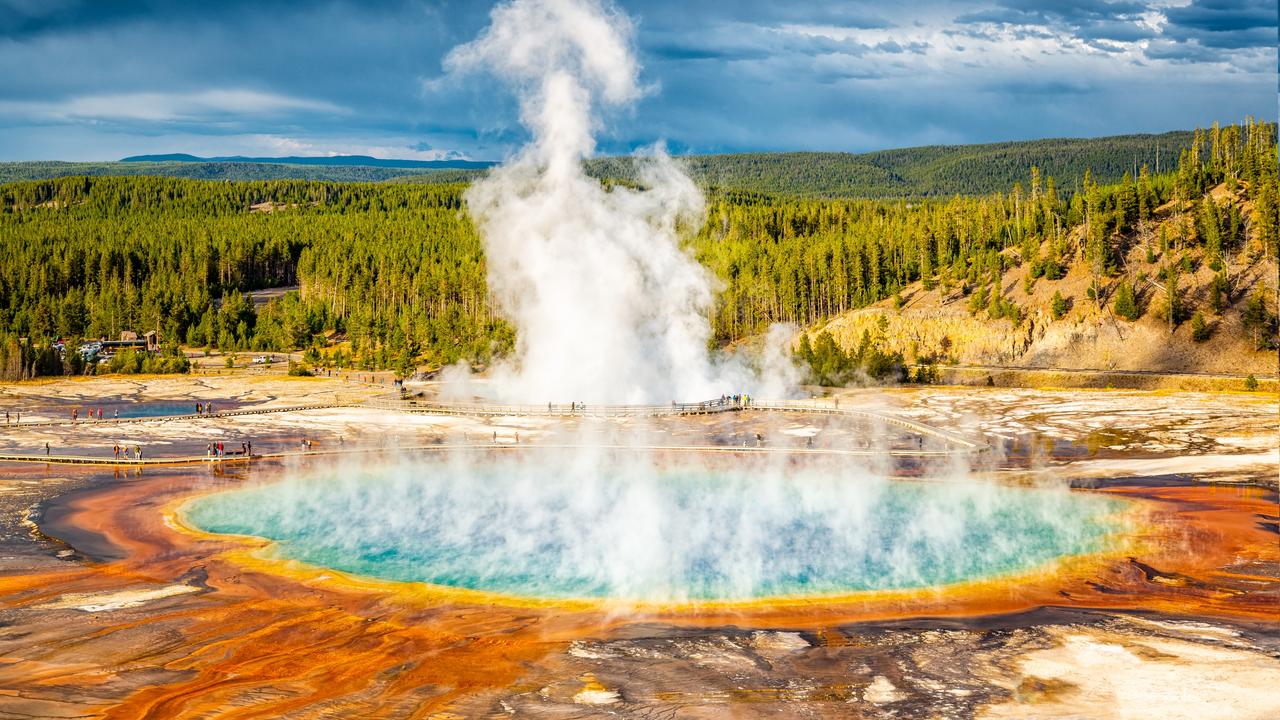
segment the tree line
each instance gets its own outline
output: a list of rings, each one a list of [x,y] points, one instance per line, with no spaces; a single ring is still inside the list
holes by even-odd
[[[463,358],[480,365],[514,347],[514,330],[489,306],[482,244],[464,209],[462,184],[367,184],[288,180],[228,182],[159,177],[98,177],[80,176],[0,185],[0,374],[7,378],[84,370],[48,356],[52,340],[117,336],[122,330],[155,330],[168,342],[232,352],[306,350],[312,361],[406,371],[421,362],[443,365]],[[1159,241],[1168,249],[1201,248],[1210,259],[1244,251],[1277,256],[1276,126],[1252,122],[1196,132],[1175,166],[1159,173],[1144,165],[1113,183],[1098,183],[1088,169],[1065,186],[1035,166],[1007,192],[926,200],[812,199],[782,198],[743,188],[712,191],[705,224],[688,239],[689,251],[722,281],[712,319],[715,341],[722,344],[760,332],[775,321],[803,325],[894,296],[912,281],[968,296],[973,311],[1018,320],[1019,308],[1000,294],[999,276],[1013,263],[1029,263],[1035,278],[1057,279],[1072,262],[1087,261],[1100,279],[1115,275],[1134,230],[1170,201],[1187,205],[1186,221]],[[823,347],[831,378],[858,367],[883,365],[869,347],[840,360]],[[1224,183],[1238,189],[1249,210],[1215,201],[1207,190]],[[296,288],[262,305],[252,301],[252,290]]]

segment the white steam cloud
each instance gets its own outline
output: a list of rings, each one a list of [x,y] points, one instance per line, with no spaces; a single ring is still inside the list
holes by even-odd
[[[645,162],[639,177],[644,190],[607,188],[585,174],[582,161],[593,154],[601,109],[628,105],[643,94],[632,46],[632,25],[624,14],[595,0],[513,0],[492,10],[491,23],[473,42],[455,48],[445,60],[449,73],[489,71],[510,85],[519,97],[521,121],[531,133],[531,141],[510,161],[468,189],[466,200],[485,243],[490,288],[498,307],[518,328],[517,348],[510,364],[493,369],[494,390],[504,400],[534,402],[666,403],[756,390],[755,377],[738,364],[714,362],[707,352],[710,330],[707,315],[713,303],[712,278],[680,245],[679,232],[700,225],[705,207],[699,189],[659,146]]]
[[[706,458],[583,449],[532,449],[518,457],[478,457],[464,451],[429,460],[415,458],[384,464],[353,461],[283,482],[202,497],[188,507],[188,518],[201,528],[273,538],[284,556],[365,575],[531,596],[607,598],[620,601],[696,601],[934,586],[1039,567],[1060,557],[1100,549],[1122,521],[1111,517],[1122,505],[1104,496],[1072,495],[1067,488],[1013,488],[959,478],[946,482],[895,482],[838,458],[811,459],[800,465],[781,457],[738,457],[717,464]]]

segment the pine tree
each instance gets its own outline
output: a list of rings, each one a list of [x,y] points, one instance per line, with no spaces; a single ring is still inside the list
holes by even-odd
[[[1051,315],[1054,320],[1059,320],[1063,318],[1069,310],[1069,302],[1061,295],[1060,291],[1055,291],[1051,301]]]
[[[1191,333],[1192,339],[1196,342],[1203,342],[1209,339],[1211,332],[1201,312],[1197,311],[1193,316],[1191,320]]]
[[[1133,287],[1128,280],[1122,280],[1117,289],[1114,304],[1114,313],[1127,321],[1136,321],[1140,316]]]
[[[1163,318],[1169,324],[1171,332],[1182,319],[1182,304],[1180,284],[1180,270],[1178,264],[1172,262],[1163,269],[1162,273],[1166,298],[1164,307]]]
[[[1227,281],[1223,273],[1218,272],[1210,283],[1208,297],[1206,303],[1210,311],[1215,314],[1220,314],[1225,306],[1226,302]]]
[[[1245,309],[1242,313],[1242,327],[1257,349],[1263,349],[1267,347],[1270,341],[1270,335],[1274,321],[1267,307],[1265,286],[1259,285],[1250,296]]]

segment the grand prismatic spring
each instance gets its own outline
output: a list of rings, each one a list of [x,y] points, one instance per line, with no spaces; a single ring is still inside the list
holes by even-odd
[[[890,290],[866,328],[851,314],[847,354],[828,333],[781,322],[723,344],[710,321],[726,288],[688,246],[699,227],[726,244],[739,234],[742,209],[771,201],[763,194],[697,183],[660,143],[642,147],[621,179],[587,171],[611,122],[657,92],[638,60],[645,24],[599,0],[513,0],[496,5],[477,35],[445,52],[424,93],[488,84],[513,100],[521,140],[503,163],[471,176],[415,223],[474,229],[496,340],[472,360],[417,368],[412,345],[417,302],[466,305],[454,277],[416,299],[380,279],[367,294],[406,308],[402,316],[313,320],[340,312],[336,290],[310,275],[323,260],[301,255],[266,303],[227,291],[202,321],[221,348],[151,349],[155,336],[121,338],[94,376],[31,380],[26,370],[54,357],[18,343],[22,380],[0,385],[6,415],[0,447],[0,718],[590,718],[1262,718],[1280,715],[1280,524],[1275,379],[1224,373],[1192,375],[970,366],[939,378],[935,359],[889,353],[891,334],[918,345],[934,336],[898,311],[932,289]],[[235,233],[316,214],[335,198],[357,207],[362,186],[319,185],[280,203],[218,184],[218,206],[246,201]],[[1039,328],[1079,309],[1059,297],[1033,318],[1001,310],[1019,285],[1029,297],[1038,278],[1028,275],[945,322],[957,340],[981,310],[1002,328]],[[176,189],[63,202],[26,187],[9,192],[14,212],[78,212],[144,198],[182,202]],[[1013,242],[945,283],[1035,264],[1010,259],[1028,244]],[[291,108],[310,101],[217,92],[198,101]],[[890,209],[849,203],[814,212],[817,218],[889,217]],[[1032,192],[985,216],[1031,214],[1022,203],[1051,206],[1036,174]],[[270,333],[304,336],[296,347],[240,358]],[[807,232],[805,223],[768,219],[780,237]],[[364,207],[380,228],[399,200]],[[1086,226],[1053,241],[1095,247]],[[425,333],[444,343],[456,326],[432,325]],[[355,223],[342,229],[345,244],[369,229]],[[213,260],[208,275],[228,275],[232,263]],[[732,278],[753,262],[750,252],[734,260]],[[885,368],[903,371],[914,383],[888,381]],[[885,236],[917,227],[875,225]],[[185,357],[193,372],[165,374]],[[1266,301],[1249,322],[1265,326]],[[383,343],[359,345],[377,327]],[[312,231],[290,225],[273,238]]]
[[[301,478],[202,497],[185,508],[185,519],[202,530],[262,537],[278,542],[278,555],[366,576],[523,596],[659,602],[731,601],[940,586],[1032,569],[1061,557],[1103,550],[1120,525],[1107,516],[1118,514],[1120,502],[1100,497],[963,482],[913,483],[872,478],[849,467],[769,468],[746,457],[716,469],[677,459],[668,467],[654,467],[650,458],[628,454],[588,468],[535,451],[523,461],[420,462]]]

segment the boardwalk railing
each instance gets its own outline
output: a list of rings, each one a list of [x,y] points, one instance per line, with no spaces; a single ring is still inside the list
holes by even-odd
[[[958,446],[966,451],[981,451],[989,448],[986,444],[952,432],[907,419],[861,409],[840,408],[835,400],[768,400],[724,398],[692,403],[673,403],[666,405],[594,405],[570,404],[524,405],[491,403],[441,402],[381,396],[365,402],[363,406],[411,413],[489,417],[508,416],[580,417],[599,418],[683,416],[752,410],[771,412],[789,412],[853,417],[893,425],[924,436],[933,437]]]
[[[490,417],[528,416],[602,418],[657,417],[697,415],[743,411],[786,412],[840,416],[897,426],[924,437],[933,437],[951,445],[949,449],[923,448],[908,450],[822,450],[795,448],[767,448],[772,452],[832,452],[836,454],[936,456],[977,453],[990,449],[987,443],[911,420],[857,408],[840,408],[835,400],[766,400],[725,398],[691,403],[672,403],[665,405],[641,405],[571,404],[523,405],[491,403],[439,402],[393,396],[381,396],[373,398],[341,398],[332,403],[224,411],[211,414],[93,420],[81,420],[78,424],[126,422],[153,422],[348,407],[362,407],[399,412],[442,415]],[[103,457],[14,453],[0,453],[0,461],[130,465],[150,465],[249,460],[242,455],[218,459],[207,456],[148,457],[144,460],[121,460]],[[254,459],[322,454],[377,451],[384,448],[287,452],[253,455]],[[714,446],[673,448],[674,449],[736,452],[750,449]],[[69,421],[22,423],[24,427],[40,425],[70,425]],[[476,446],[506,448],[512,446],[500,444]]]
[[[665,405],[620,405],[573,403],[511,404],[476,402],[441,402],[383,396],[365,400],[362,406],[372,408],[426,414],[494,417],[503,416],[585,417],[594,418],[683,416],[738,411],[750,406],[730,398],[688,403],[672,403]]]
[[[362,404],[357,401],[344,402],[340,400],[332,403],[317,403],[297,405],[264,407],[253,406],[223,411],[169,415],[136,416],[126,417],[106,417],[99,419],[89,414],[76,420],[66,419],[44,420],[25,420],[4,425],[3,427],[18,428],[61,426],[84,426],[138,423],[229,417],[345,407],[353,407]]]

